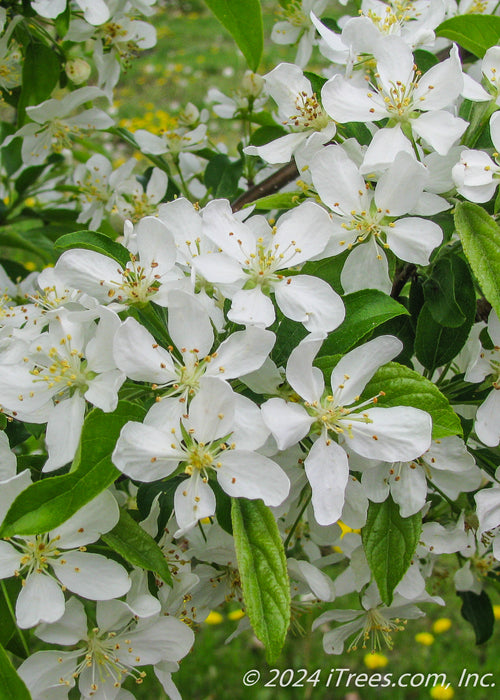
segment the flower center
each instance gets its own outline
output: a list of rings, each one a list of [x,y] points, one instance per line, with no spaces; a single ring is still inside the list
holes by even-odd
[[[284,123],[297,127],[299,130],[308,129],[323,130],[331,120],[324,111],[317,98],[316,93],[309,95],[304,91],[299,93],[295,101],[296,110],[296,114],[290,116]]]

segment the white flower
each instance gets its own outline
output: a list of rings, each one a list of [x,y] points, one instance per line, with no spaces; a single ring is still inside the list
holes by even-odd
[[[328,253],[335,255],[347,249],[352,249],[344,265],[341,275],[341,282],[345,292],[350,293],[367,287],[389,292],[391,287],[386,256],[382,251],[389,248],[399,259],[427,266],[432,251],[442,241],[442,231],[436,223],[420,217],[404,216],[417,206],[421,199],[428,175],[425,167],[405,152],[398,153],[389,169],[381,176],[373,190],[371,184],[366,182],[355,163],[351,160],[341,146],[333,145],[324,148],[316,157],[311,169],[313,182],[322,200],[333,211],[334,232],[327,247]]]
[[[307,202],[281,216],[276,227],[271,228],[263,217],[253,217],[244,224],[237,220],[231,212],[228,201],[215,199],[203,210],[203,231],[223,252],[201,255],[193,259],[193,266],[209,282],[217,286],[233,301],[227,317],[236,323],[269,326],[275,319],[275,310],[269,295],[273,292],[278,305],[285,316],[301,323],[310,331],[322,330],[326,332],[335,328],[342,322],[345,312],[341,299],[325,281],[308,275],[289,276],[280,272],[300,264],[322,253],[331,233],[331,221],[324,209],[311,202]]]
[[[483,403],[478,409],[476,414],[474,428],[477,436],[486,446],[493,447],[499,444],[500,438],[500,322],[494,310],[491,310],[488,320],[488,333],[494,345],[493,349],[489,350],[479,346],[477,353],[467,368],[465,375],[465,381],[476,382],[487,380],[487,385],[491,385],[492,389]]]
[[[128,318],[117,332],[114,341],[114,356],[118,367],[130,378],[137,381],[154,383],[156,389],[164,389],[163,396],[178,396],[184,403],[199,390],[201,378],[205,376],[217,377],[228,381],[259,369],[274,345],[275,335],[269,330],[253,327],[233,333],[217,347],[213,347],[214,335],[209,316],[197,297],[182,291],[174,290],[168,296],[168,333],[177,351],[171,346],[167,349],[160,347],[151,334],[133,318]]]
[[[215,514],[215,496],[209,485],[209,478],[215,474],[220,485],[227,494],[234,497],[261,498],[268,505],[278,505],[288,496],[289,480],[278,465],[255,451],[263,445],[269,433],[262,421],[258,407],[245,397],[235,394],[229,386],[217,378],[205,377],[200,380],[200,390],[189,404],[189,412],[177,401],[162,401],[151,408],[143,424],[129,421],[123,428],[112,456],[113,463],[122,471],[135,480],[150,482],[169,476],[181,465],[183,473],[187,476],[176,489],[174,500],[176,518],[181,531],[189,530],[198,520]]]
[[[310,433],[319,434],[303,464],[312,489],[312,501],[315,517],[319,524],[328,525],[337,521],[342,513],[349,470],[347,452],[353,451],[363,457],[388,461],[413,459],[421,455],[430,445],[432,424],[430,416],[426,412],[411,407],[365,408],[377,400],[359,401],[360,394],[377,369],[397,355],[403,346],[394,336],[381,336],[351,351],[338,362],[331,375],[331,394],[325,392],[324,380],[320,370],[311,365],[323,341],[323,336],[309,335],[291,352],[287,365],[287,379],[291,387],[303,400],[303,404],[287,402],[280,398],[272,398],[262,405],[263,418],[275,437],[281,450],[290,447]]]
[[[431,492],[434,484],[453,501],[462,492],[473,491],[481,485],[481,474],[472,456],[466,449],[462,440],[454,435],[443,439],[433,441],[430,448],[421,457],[410,462],[382,463],[372,466],[356,464],[356,469],[363,469],[362,482],[371,501],[378,502],[384,501],[390,492],[394,500],[400,507],[401,517],[406,518],[422,509],[426,501],[428,486]]]
[[[52,150],[59,152],[64,148],[72,148],[72,136],[79,136],[84,131],[90,131],[96,129],[107,129],[113,125],[113,119],[100,109],[94,107],[87,109],[72,117],[68,116],[83,104],[104,95],[103,91],[96,87],[85,87],[74,91],[59,99],[51,98],[35,106],[26,107],[27,116],[33,120],[5,139],[2,145],[6,147],[14,138],[22,137],[22,157],[24,165],[37,165],[44,162]]]
[[[331,631],[326,632],[323,638],[324,652],[331,654],[342,654],[346,640],[357,633],[346,651],[355,651],[360,647],[374,652],[381,651],[383,643],[391,650],[393,646],[392,635],[397,632],[404,630],[407,619],[413,619],[424,616],[423,612],[401,596],[396,594],[393,602],[389,607],[382,605],[375,582],[366,591],[361,602],[362,610],[333,610],[325,612],[316,619],[313,624],[314,629],[327,622],[334,621],[343,623]]]
[[[119,520],[119,507],[110,492],[104,492],[83,507],[62,525],[47,533],[35,536],[15,536],[6,541],[0,541],[0,577],[20,576],[24,582],[16,603],[16,618],[20,628],[31,628],[42,621],[52,623],[61,618],[65,609],[65,600],[63,590],[67,589],[85,598],[96,600],[107,600],[122,596],[129,590],[131,583],[126,570],[119,564],[101,555],[85,552],[85,545],[97,541],[101,535],[114,527]],[[20,486],[27,486],[20,479]],[[11,492],[9,498],[17,496]]]
[[[84,164],[80,164],[75,168],[73,179],[79,190],[79,199],[83,209],[76,220],[80,223],[89,222],[89,227],[94,230],[99,226],[105,213],[111,211],[117,198],[117,188],[122,185],[123,181],[128,181],[137,161],[133,157],[113,172],[112,163],[104,156],[100,154],[95,154]]]
[[[471,201],[480,203],[489,201],[493,196],[500,181],[500,167],[486,152],[470,149],[466,149],[461,152],[459,163],[452,168],[452,175],[458,191],[462,196]],[[495,112],[492,116],[489,123],[491,138],[496,150],[500,150],[500,112]]]
[[[110,13],[105,0],[75,0],[83,12],[85,20],[91,24],[98,25],[107,21],[110,17]],[[32,0],[31,4],[33,9],[40,15],[47,18],[53,19],[59,16],[66,8],[67,0]]]
[[[316,95],[313,91],[310,81],[304,76],[300,68],[293,64],[281,63],[264,77],[267,90],[278,105],[279,117],[283,124],[291,128],[293,132],[262,146],[247,146],[243,151],[250,155],[258,155],[268,162],[274,164],[288,162],[293,154],[299,147],[306,148],[310,142],[314,144],[317,151],[335,135],[336,128],[334,123],[322,107]]]
[[[445,155],[467,128],[467,123],[444,109],[453,104],[463,90],[464,81],[457,46],[453,47],[449,59],[431,68],[422,76],[415,72],[413,55],[406,45],[398,41],[386,46],[384,42],[377,58],[377,73],[372,82],[362,85],[337,75],[330,79],[322,88],[322,98],[325,109],[334,120],[343,123],[352,121],[372,122],[389,117],[389,128],[398,125],[405,125],[412,130],[414,138],[420,137],[439,153]]]
[[[65,251],[58,260],[55,269],[61,279],[69,285],[76,287],[94,297],[102,304],[113,302],[126,305],[143,304],[151,300],[164,307],[167,303],[168,292],[174,282],[183,275],[175,266],[176,256],[176,247],[173,238],[162,222],[157,217],[147,216],[139,221],[131,238],[133,249],[130,256],[131,260],[125,267],[121,267],[114,259],[90,250],[77,249]]]
[[[102,308],[98,311],[81,312],[87,318],[82,321],[77,311],[73,315],[64,309],[60,310],[58,316],[50,321],[48,330],[35,338],[27,349],[22,364],[0,366],[0,392],[4,408],[15,417],[37,423],[48,422],[46,438],[49,456],[43,471],[50,471],[64,465],[74,457],[80,437],[87,401],[107,412],[114,411],[118,400],[118,390],[126,377],[117,369],[112,354],[112,338],[121,322],[115,312]],[[101,319],[96,326],[93,319],[97,316]]]
[[[116,601],[97,603],[97,626],[88,622],[83,605],[73,597],[68,603],[64,616],[53,625],[42,625],[36,629],[37,636],[44,641],[65,646],[77,646],[71,651],[45,651],[37,652],[24,661],[17,671],[30,690],[33,700],[40,700],[50,697],[60,697],[59,692],[67,693],[75,684],[77,678],[81,698],[93,698],[97,700],[113,700],[118,697],[122,697],[121,684],[129,675],[140,684],[147,673],[137,670],[143,666],[170,662],[174,664],[186,655],[194,642],[194,634],[187,626],[173,617],[157,616],[137,620],[122,602]]]
[[[327,0],[293,0],[290,2],[284,3],[280,9],[280,14],[284,16],[283,20],[276,23],[273,27],[271,35],[271,39],[276,43],[286,45],[298,43],[298,47],[295,62],[298,66],[303,67],[307,64],[310,58],[315,41],[315,28],[310,18],[310,12],[321,14],[327,5]]]

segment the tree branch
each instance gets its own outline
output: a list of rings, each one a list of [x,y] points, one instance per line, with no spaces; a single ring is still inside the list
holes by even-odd
[[[395,299],[398,298],[407,281],[411,278],[416,270],[416,265],[412,263],[407,263],[396,275],[394,279],[392,288],[390,296]]]
[[[300,175],[294,161],[290,162],[278,170],[260,183],[250,188],[239,196],[232,204],[232,211],[235,212],[243,208],[243,206],[260,198],[274,193],[278,191],[287,184]]]

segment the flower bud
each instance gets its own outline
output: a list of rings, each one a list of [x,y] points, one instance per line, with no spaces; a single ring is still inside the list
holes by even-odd
[[[249,97],[257,97],[261,92],[263,88],[264,84],[264,79],[259,75],[247,69],[243,77],[242,84],[242,92]]]
[[[65,65],[65,71],[67,76],[75,85],[79,85],[87,81],[91,72],[91,67],[86,61],[80,58],[76,58],[68,61]]]

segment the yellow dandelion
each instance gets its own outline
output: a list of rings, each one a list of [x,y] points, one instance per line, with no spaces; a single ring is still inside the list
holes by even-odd
[[[30,271],[30,272],[36,270],[37,268],[36,263],[35,263],[32,261],[28,261],[24,263],[25,270],[26,269]]]
[[[219,612],[215,611],[211,611],[205,620],[205,623],[211,625],[217,625],[222,623],[223,621],[223,617]]]
[[[495,620],[500,620],[500,605],[495,605],[494,604],[493,609]]]
[[[438,685],[433,687],[430,691],[431,697],[435,700],[451,700],[454,696],[454,691],[451,686],[447,687],[442,685]]]
[[[245,612],[243,610],[239,609],[238,610],[234,610],[228,613],[228,619],[232,621],[237,621],[244,617],[245,616]]]
[[[415,640],[416,642],[425,646],[429,646],[432,645],[435,639],[433,635],[430,633],[426,632],[422,632],[415,635]]]
[[[452,621],[448,618],[438,618],[433,624],[432,628],[434,633],[439,634],[443,633],[449,630],[452,626]]]
[[[374,669],[385,667],[388,663],[388,658],[384,655],[376,652],[374,653],[369,653],[364,656],[364,663],[366,667],[373,670]]]

